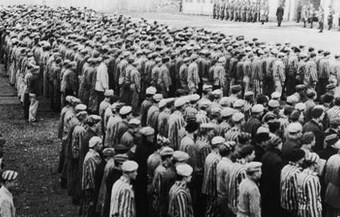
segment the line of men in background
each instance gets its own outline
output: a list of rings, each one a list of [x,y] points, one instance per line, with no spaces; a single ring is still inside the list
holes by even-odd
[[[322,33],[325,16],[327,16],[327,22],[328,28],[326,29],[331,30],[334,26],[334,21],[336,18],[336,14],[334,9],[331,4],[329,7],[328,14],[325,14],[325,12],[321,4],[318,10],[315,9],[314,4],[308,1],[304,4],[299,3],[299,5],[297,11],[297,20],[298,24],[301,20],[304,23],[303,27],[306,28],[308,23],[309,25],[310,23],[310,28],[314,28],[313,27],[314,22],[319,22],[319,28]],[[340,32],[340,13],[339,11],[338,20],[338,29]]]
[[[80,206],[80,216],[122,216],[126,217],[165,216],[250,216],[321,216],[322,211],[329,216],[338,216],[340,212],[339,199],[340,189],[338,185],[340,165],[340,111],[340,55],[331,56],[330,52],[303,46],[293,46],[289,43],[269,45],[256,39],[249,41],[242,36],[235,37],[193,28],[176,29],[143,19],[136,21],[124,16],[103,16],[90,10],[61,8],[53,9],[43,6],[14,6],[2,11],[1,34],[1,54],[9,74],[10,82],[16,87],[25,108],[30,100],[28,113],[36,120],[33,112],[40,95],[50,97],[53,110],[61,110],[58,133],[61,143],[59,167],[62,187],[67,189],[73,203]]]
[[[213,18],[216,19],[226,20],[238,22],[262,22],[263,25],[265,21],[268,22],[269,8],[268,0],[262,0],[264,1],[259,0],[255,1],[245,0],[215,0],[213,6]]]

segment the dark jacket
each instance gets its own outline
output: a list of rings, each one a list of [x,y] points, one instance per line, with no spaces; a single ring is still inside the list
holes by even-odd
[[[271,149],[264,154],[262,158],[262,175],[260,181],[260,189],[262,200],[262,217],[266,217],[279,216],[280,204],[280,176],[281,170],[283,166],[283,162],[281,156],[281,151],[277,149]]]
[[[287,164],[289,162],[288,158],[289,160],[289,155],[292,151],[296,149],[300,149],[300,145],[297,140],[288,139],[284,144],[282,150],[282,158],[284,162],[284,164]]]
[[[136,205],[137,217],[141,217],[148,216],[147,197],[147,187],[148,183],[147,170],[147,161],[148,157],[155,151],[154,143],[146,141],[146,137],[145,139],[144,137],[141,144],[137,146],[134,158],[134,160],[138,163],[139,167],[138,166],[136,181],[134,186],[135,190]]]
[[[277,18],[277,20],[283,20],[284,13],[284,9],[281,5],[277,10],[276,14]]]
[[[303,132],[313,132],[315,136],[316,142],[314,147],[313,148],[314,151],[317,152],[322,150],[323,148],[324,141],[325,135],[323,128],[324,127],[313,120],[312,120],[308,122],[303,126]]]
[[[327,162],[329,158],[334,155],[338,153],[338,150],[330,146],[327,146],[323,151],[322,149],[319,153],[318,151],[318,154],[320,158],[326,160]]]

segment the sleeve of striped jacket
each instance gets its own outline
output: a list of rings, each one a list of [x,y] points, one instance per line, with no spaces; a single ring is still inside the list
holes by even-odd
[[[249,193],[249,200],[250,216],[255,217],[261,217],[261,196],[259,190],[255,188],[253,188]]]
[[[124,189],[120,198],[119,205],[119,217],[129,217],[133,216],[133,206],[131,198],[132,197],[131,192],[129,189]]]
[[[309,216],[312,217],[317,217],[321,216],[321,211],[318,203],[319,203],[320,188],[320,184],[317,177],[314,178],[309,180],[306,184],[306,192],[308,196],[308,203],[310,214]]]
[[[187,209],[188,205],[186,196],[183,192],[179,192],[177,196],[176,197],[176,202],[178,206],[178,211],[177,213],[179,214],[178,217],[186,217],[187,213]]]

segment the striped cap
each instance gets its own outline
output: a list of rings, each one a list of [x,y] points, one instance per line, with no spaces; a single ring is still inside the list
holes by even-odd
[[[18,173],[14,171],[10,170],[6,170],[8,171],[4,171],[2,175],[2,179],[6,181],[12,181],[16,179],[18,175]]]

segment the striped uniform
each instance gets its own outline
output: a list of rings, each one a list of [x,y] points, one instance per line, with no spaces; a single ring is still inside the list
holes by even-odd
[[[318,217],[322,216],[322,208],[320,192],[321,191],[321,187],[319,179],[316,173],[308,169],[306,169],[302,172],[297,174],[297,182],[298,192],[297,196],[298,202],[298,216],[301,217]]]
[[[241,135],[246,135],[251,134],[244,132],[242,132],[241,129],[240,129],[236,127],[232,127],[225,135],[226,142],[227,141],[233,141],[238,142],[238,137]]]
[[[207,138],[199,137],[196,142],[197,150],[197,168],[193,168],[199,173],[202,172],[203,174],[203,170],[205,162],[206,157],[211,153],[211,147],[209,141],[209,139]]]
[[[118,124],[118,123],[122,121],[121,117],[118,115],[114,115],[109,118],[106,129],[105,140],[104,146],[107,147],[113,147],[115,144],[116,146],[115,141],[116,132]]]
[[[336,118],[340,118],[340,106],[334,106],[332,107],[326,112],[329,119],[330,120],[332,120]]]
[[[289,164],[284,167],[281,171],[280,185],[281,193],[281,207],[289,211],[297,211],[298,207],[297,200],[297,174],[301,173],[301,168],[296,164],[289,162]]]
[[[159,135],[160,135],[167,138],[168,136],[169,127],[168,122],[169,117],[171,113],[171,110],[169,108],[165,108],[162,112],[161,111],[158,117],[158,131]]]
[[[223,157],[219,163],[217,165],[217,189],[218,197],[222,199],[227,199],[229,191],[229,189],[230,175],[233,167],[233,163],[229,158],[225,157]]]
[[[340,188],[339,184],[340,176],[340,154],[338,153],[329,158],[326,165],[325,184],[327,187],[325,197],[325,201],[328,205],[327,208],[327,212],[329,216],[336,216],[336,217],[340,216]]]
[[[143,101],[141,107],[140,112],[141,110],[141,125],[142,127],[146,126],[147,118],[148,111],[153,104],[151,100],[147,99]]]
[[[192,205],[192,200],[190,192],[185,183],[179,182],[181,181],[176,181],[174,185],[171,188],[169,194],[169,201],[168,216],[171,217],[194,217]]]
[[[207,112],[202,110],[199,110],[196,115],[196,122],[203,124],[204,123],[209,123],[209,118],[207,116]]]
[[[225,135],[231,128],[230,124],[226,121],[224,121],[220,123],[216,128],[216,136],[220,136],[224,137]]]
[[[151,197],[152,204],[151,207],[152,216],[161,216],[160,203],[161,193],[160,195],[162,184],[161,179],[162,181],[162,175],[165,173],[166,169],[163,165],[159,165],[155,170],[153,179],[149,189],[148,190]]]
[[[82,190],[96,189],[95,188],[95,173],[97,168],[101,162],[101,158],[99,154],[99,153],[92,149],[90,149],[86,155],[84,160],[82,174],[83,172],[82,181]]]
[[[181,143],[179,149],[181,151],[186,152],[189,156],[188,164],[194,168],[197,168],[196,163],[197,165],[197,147],[194,140],[194,136],[189,134],[187,134],[181,141]]]
[[[237,206],[238,202],[239,188],[240,183],[247,177],[246,174],[246,169],[245,162],[239,161],[234,164],[232,169],[231,171],[229,185],[229,192],[228,205],[232,212],[236,215],[238,210]]]
[[[211,152],[206,158],[204,166],[204,172],[202,188],[202,193],[206,195],[207,197],[206,211],[205,216],[208,217],[213,217],[217,216],[218,210],[217,203],[216,198],[217,200],[217,165],[220,161],[221,160],[221,156],[217,153],[215,152]]]
[[[241,181],[239,188],[238,205],[238,210],[237,217],[261,217],[261,195],[257,183],[253,180],[249,178],[247,178]]]
[[[121,178],[115,182],[112,188],[111,198],[110,213],[110,217],[135,217],[136,215],[135,200],[134,190],[133,192],[132,186],[129,182],[126,177],[122,176],[121,177]]]
[[[185,122],[182,114],[180,111],[176,111],[170,115],[168,120],[169,126],[168,139],[169,137],[170,143],[170,147],[174,148],[174,150],[177,150],[179,148],[180,142],[180,132],[185,125]]]

